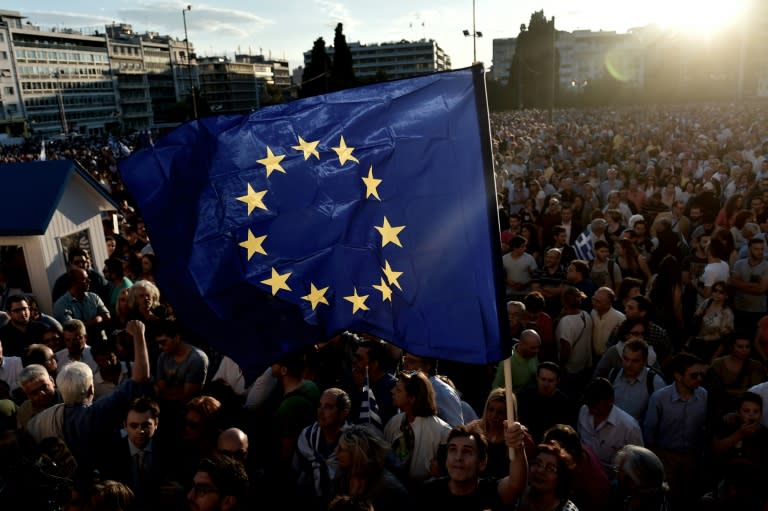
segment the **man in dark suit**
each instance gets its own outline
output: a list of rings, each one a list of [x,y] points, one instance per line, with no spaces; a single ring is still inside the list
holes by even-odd
[[[581,224],[573,218],[571,203],[562,203],[561,210],[561,220],[560,224],[566,229],[566,245],[573,245],[575,241],[583,231],[583,228]]]
[[[163,438],[158,439],[156,434],[158,429],[160,410],[159,405],[150,397],[139,397],[132,401],[127,412],[124,424],[125,435],[115,439],[107,451],[109,459],[105,461],[103,469],[105,477],[123,482],[133,490],[136,495],[139,509],[160,509],[169,503],[169,499],[183,502],[183,492],[173,495],[168,493],[168,488],[173,488],[168,483],[173,480],[173,474],[168,472],[168,454],[163,447]],[[161,492],[165,493],[161,499]]]

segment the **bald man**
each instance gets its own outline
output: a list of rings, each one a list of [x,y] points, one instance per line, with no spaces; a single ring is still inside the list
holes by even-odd
[[[510,357],[512,369],[512,384],[513,392],[517,393],[521,390],[533,380],[536,374],[537,368],[539,363],[538,356],[541,344],[541,339],[538,333],[532,329],[527,329],[521,333],[519,342],[514,346]],[[496,374],[493,383],[494,387],[505,387],[504,366],[504,360],[498,364]]]
[[[217,452],[221,455],[225,455],[230,456],[244,463],[248,454],[248,436],[241,430],[235,427],[224,430],[219,434],[217,442]]]

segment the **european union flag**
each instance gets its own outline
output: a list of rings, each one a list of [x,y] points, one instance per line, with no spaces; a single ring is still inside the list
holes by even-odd
[[[343,330],[371,333],[419,355],[482,364],[503,358],[501,327],[506,326],[489,127],[482,70],[476,67],[371,85],[269,107],[247,115],[212,117],[188,123],[121,163],[121,175],[144,217],[159,264],[157,278],[161,291],[184,324],[251,373],[261,370],[283,354],[328,338]]]

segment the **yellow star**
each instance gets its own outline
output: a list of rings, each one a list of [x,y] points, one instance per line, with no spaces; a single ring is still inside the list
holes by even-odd
[[[327,287],[318,290],[314,284],[315,283],[311,283],[311,289],[309,294],[302,297],[302,299],[311,302],[313,312],[318,304],[318,303],[322,303],[326,305],[330,305],[324,295],[329,288]]]
[[[378,290],[382,293],[382,301],[387,301],[388,299],[391,303],[392,293],[392,289],[388,286],[383,277],[381,279],[381,285],[373,285],[374,288]]]
[[[305,161],[309,159],[310,154],[319,160],[319,153],[316,148],[320,141],[309,142],[305,141],[302,137],[298,136],[299,145],[291,147],[296,150],[303,151]]]
[[[343,165],[349,160],[359,163],[359,161],[351,155],[355,147],[349,147],[347,146],[343,136],[341,136],[339,147],[333,147],[332,149],[336,152],[339,157],[340,164]]]
[[[262,244],[265,239],[266,239],[267,235],[255,237],[249,228],[248,233],[248,239],[240,243],[238,245],[248,250],[247,258],[249,261],[255,253],[259,253],[263,255],[267,255],[267,252],[263,249]]]
[[[402,291],[402,289],[398,281],[399,277],[404,273],[402,272],[397,272],[393,270],[390,266],[389,262],[385,260],[385,266],[383,269],[384,273],[387,278],[389,285],[393,285]]]
[[[353,305],[353,309],[352,313],[355,314],[358,310],[362,310],[366,311],[370,309],[364,304],[369,295],[363,295],[361,296],[357,295],[356,288],[353,288],[353,295],[349,296],[345,296],[344,299],[352,303]]]
[[[372,195],[377,199],[381,202],[381,200],[378,194],[377,187],[383,181],[380,179],[374,178],[373,174],[373,170],[372,165],[369,170],[368,176],[361,178],[366,186],[366,199]]]
[[[285,158],[285,155],[274,155],[269,147],[267,145],[267,157],[256,161],[266,166],[267,177],[269,177],[273,171],[278,171],[283,173],[287,173],[286,172],[279,163]]]
[[[382,238],[382,247],[386,246],[390,242],[402,248],[402,245],[397,235],[406,227],[404,226],[391,226],[385,215],[383,223],[383,226],[374,226],[377,231],[381,234]]]
[[[268,210],[267,209],[263,202],[263,198],[267,192],[266,190],[255,192],[249,182],[247,190],[247,194],[243,196],[237,197],[237,201],[238,200],[247,204],[248,206],[248,215],[250,215],[253,209],[257,207],[264,210]]]
[[[291,289],[286,283],[292,272],[288,272],[282,275],[281,275],[272,267],[272,274],[271,278],[261,281],[261,283],[271,286],[273,296],[275,296],[279,290],[283,289],[284,290],[291,291]]]

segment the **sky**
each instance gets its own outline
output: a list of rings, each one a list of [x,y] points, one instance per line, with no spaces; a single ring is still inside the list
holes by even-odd
[[[291,70],[303,63],[303,51],[309,51],[317,37],[323,37],[328,46],[333,44],[335,26],[341,21],[348,42],[375,43],[405,40],[434,39],[450,57],[454,69],[470,66],[474,59],[473,38],[464,36],[463,31],[473,32],[473,5],[476,32],[483,34],[475,39],[477,59],[489,69],[492,64],[492,39],[518,36],[520,24],[527,24],[533,11],[542,10],[547,18],[555,17],[557,30],[570,31],[581,29],[626,32],[630,29],[653,24],[705,34],[743,12],[746,2],[766,0],[617,0],[270,0],[210,0],[198,3],[179,2],[171,0],[71,0],[3,0],[0,9],[18,11],[32,23],[46,29],[53,27],[100,29],[113,22],[131,24],[137,32],[151,31],[184,39],[183,10],[192,5],[186,16],[189,39],[199,56],[231,56],[236,52],[256,54],[289,61]]]

